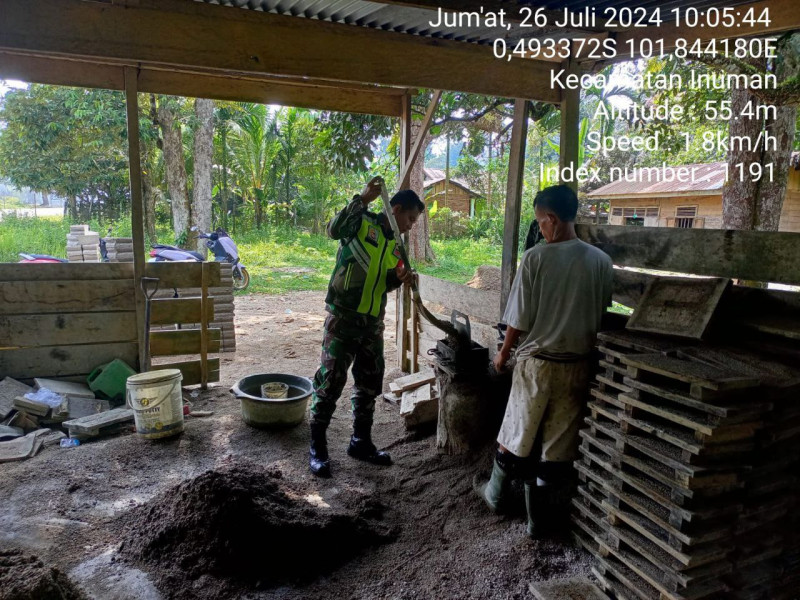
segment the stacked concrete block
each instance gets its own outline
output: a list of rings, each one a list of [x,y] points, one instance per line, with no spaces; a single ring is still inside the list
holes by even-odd
[[[109,262],[133,262],[133,251],[132,238],[106,238],[106,248]]]
[[[70,232],[67,236],[67,257],[70,262],[86,262],[95,263],[100,262],[99,243],[99,234],[89,230],[88,225],[83,224],[79,225],[71,225]]]

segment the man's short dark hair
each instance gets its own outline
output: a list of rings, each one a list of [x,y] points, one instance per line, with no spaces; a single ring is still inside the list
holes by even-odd
[[[420,213],[425,210],[425,206],[413,190],[401,190],[392,197],[390,204],[392,206],[400,205],[402,210],[406,210],[417,209]]]
[[[566,185],[562,184],[548,187],[538,192],[534,199],[534,208],[539,208],[554,213],[561,221],[568,222],[574,221],[576,217],[578,208],[578,199],[576,193]]]

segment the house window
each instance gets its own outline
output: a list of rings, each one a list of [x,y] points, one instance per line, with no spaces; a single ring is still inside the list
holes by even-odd
[[[675,227],[682,228],[693,228],[695,219],[697,215],[697,206],[684,206],[682,207],[677,207],[676,210]]]
[[[658,207],[614,207],[611,214],[615,217],[623,217],[626,225],[643,226],[645,218],[658,217],[659,211]]]

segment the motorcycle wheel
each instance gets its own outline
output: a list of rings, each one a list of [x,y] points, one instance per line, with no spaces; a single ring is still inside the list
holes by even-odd
[[[246,289],[249,285],[250,281],[250,277],[248,271],[243,267],[239,270],[234,270],[233,274],[233,289],[241,291]]]

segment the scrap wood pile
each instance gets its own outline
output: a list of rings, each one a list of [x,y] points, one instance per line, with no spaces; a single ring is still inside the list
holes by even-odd
[[[107,399],[97,398],[95,392],[88,385],[81,383],[35,378],[33,387],[6,376],[0,383],[0,463],[28,458],[36,455],[41,448],[64,441],[76,446],[85,439],[131,430],[134,419],[133,411],[123,407],[114,408],[116,404],[122,403],[121,395]]]
[[[581,483],[574,505],[574,532],[579,541],[596,557],[595,574],[608,591],[622,598],[702,599],[706,598],[773,599],[795,598],[800,585],[800,527],[798,491],[800,468],[800,369],[788,365],[785,357],[707,344],[684,344],[656,336],[627,330],[600,334],[601,369],[593,386],[587,428],[581,431],[581,457],[576,463]]]
[[[403,417],[407,430],[430,423],[436,422],[439,409],[439,393],[434,372],[429,369],[399,378],[390,383],[390,393],[384,394],[384,399],[392,403],[400,405],[400,415]]]

